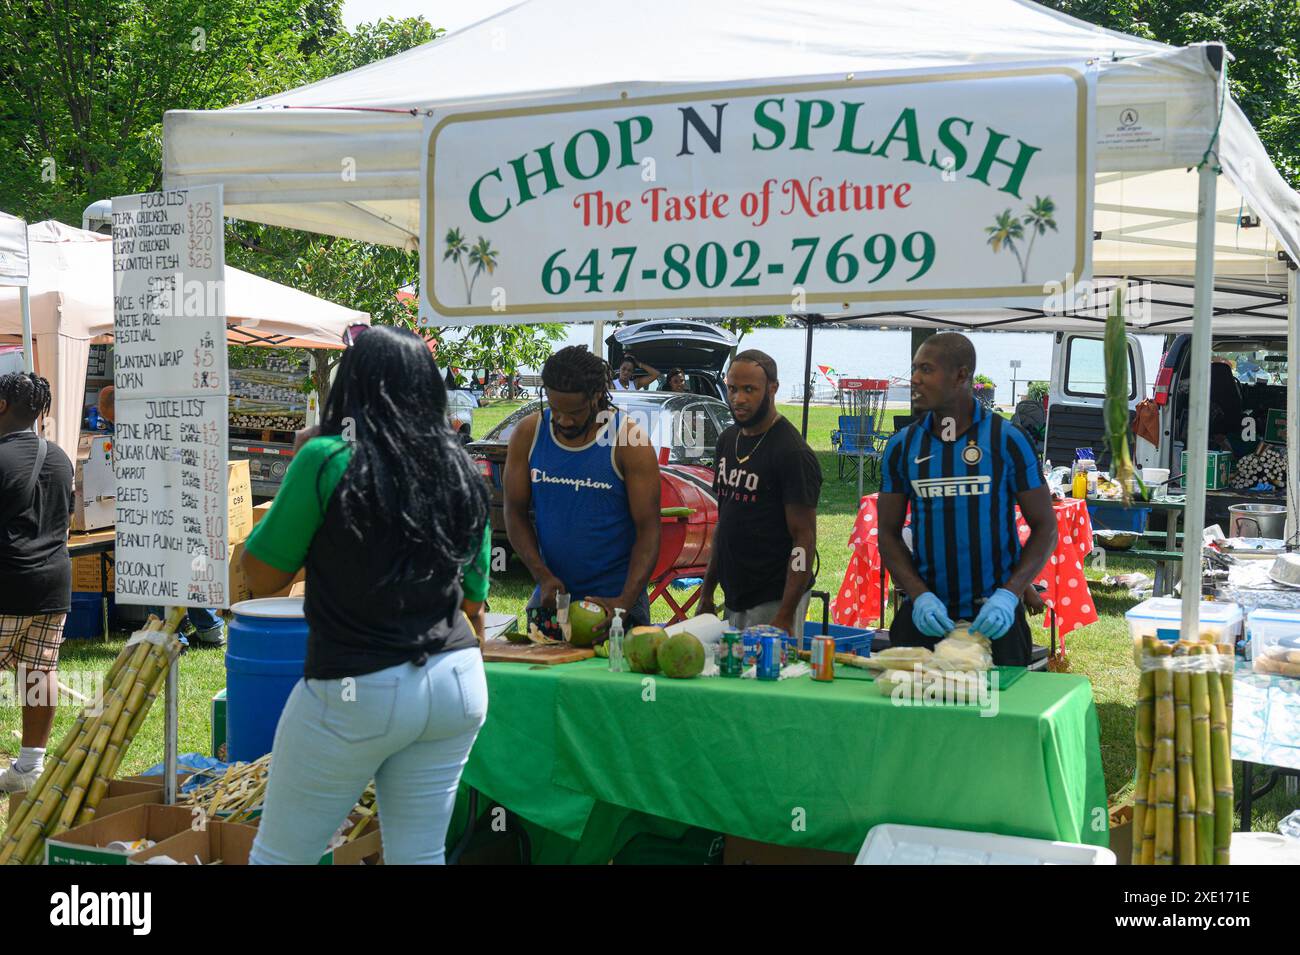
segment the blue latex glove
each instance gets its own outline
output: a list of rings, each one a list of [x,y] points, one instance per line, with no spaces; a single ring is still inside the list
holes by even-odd
[[[948,616],[941,600],[933,593],[927,591],[913,601],[912,616],[913,622],[919,631],[926,636],[934,638],[944,637],[954,626],[953,622]]]
[[[986,601],[970,627],[970,631],[980,633],[993,641],[1005,635],[1014,621],[1015,610],[1019,603],[1019,597],[1005,589],[998,589]]]

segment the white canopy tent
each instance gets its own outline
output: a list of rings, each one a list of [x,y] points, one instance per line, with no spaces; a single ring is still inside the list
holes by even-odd
[[[29,261],[26,221],[0,211],[0,285],[18,288],[22,325],[23,360],[27,372],[33,369],[30,308],[28,287]]]
[[[264,100],[214,112],[169,111],[164,120],[164,174],[168,187],[222,183],[228,215],[415,249],[419,230],[424,115],[443,109],[588,93],[591,97],[700,84],[785,78],[842,77],[1006,64],[1085,63],[1097,72],[1095,120],[1097,134],[1094,275],[1158,276],[1172,280],[1154,299],[1184,285],[1198,331],[1189,448],[1204,454],[1213,276],[1217,273],[1256,289],[1282,286],[1285,273],[1278,251],[1300,261],[1300,200],[1277,173],[1241,109],[1224,95],[1219,48],[1174,48],[1097,28],[1022,0],[909,0],[895,5],[843,0],[663,0],[654,4],[592,0],[527,0],[406,54]],[[995,310],[956,316],[891,312],[868,317],[875,324],[973,327],[1044,316]],[[1185,623],[1194,625],[1200,546],[1189,533],[1185,568]],[[1148,133],[1140,146],[1124,136],[1138,113]],[[1234,298],[1216,320],[1260,321],[1257,311],[1230,313]],[[1188,498],[1192,527],[1204,510],[1204,488]],[[1291,389],[1291,433],[1295,435],[1298,403]],[[1049,316],[1044,327],[1061,327],[1074,318]],[[1225,173],[1218,202],[1214,164]]]
[[[46,220],[27,227],[31,261],[30,294],[35,370],[50,381],[54,398],[52,439],[75,461],[90,345],[96,340],[110,342],[113,330],[112,238]],[[280,347],[341,348],[343,332],[349,324],[370,322],[368,315],[226,266],[227,343]],[[0,339],[22,333],[19,289],[0,288]]]

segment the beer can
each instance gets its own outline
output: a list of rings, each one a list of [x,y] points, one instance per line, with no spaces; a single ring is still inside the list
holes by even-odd
[[[832,681],[834,677],[835,640],[828,636],[814,636],[812,640],[811,655],[812,679],[819,681]]]
[[[719,665],[720,675],[724,677],[739,677],[743,671],[744,647],[741,635],[738,630],[729,630],[724,633],[719,645]]]
[[[781,637],[777,636],[764,635],[759,638],[758,652],[756,664],[756,678],[760,680],[774,681],[779,679],[782,664],[783,642]]]

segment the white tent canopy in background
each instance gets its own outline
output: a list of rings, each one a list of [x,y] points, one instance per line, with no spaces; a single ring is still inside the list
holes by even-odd
[[[456,105],[566,95],[607,86],[632,93],[644,86],[1028,63],[1095,60],[1098,115],[1134,104],[1160,106],[1166,132],[1159,150],[1097,150],[1095,275],[1191,275],[1195,241],[1195,176],[1183,171],[1199,162],[1215,131],[1214,77],[1199,47],[1178,49],[1097,28],[1022,0],[916,0],[895,4],[834,0],[666,0],[651,4],[597,0],[525,0],[512,8],[414,50],[326,80],[253,103],[216,111],[173,111],[165,114],[164,173],[168,187],[222,183],[229,216],[415,249],[418,232],[423,113]],[[1215,246],[1217,274],[1283,281],[1279,247],[1300,259],[1300,198],[1283,182],[1238,106],[1226,101],[1217,156],[1226,174],[1220,182]],[[1263,222],[1257,229],[1238,229],[1238,213],[1250,211]]]
[[[27,226],[24,220],[0,211],[0,286],[21,286],[27,284],[29,267],[28,258]]]
[[[29,287],[37,373],[49,379],[54,397],[54,433],[49,436],[75,460],[90,345],[94,339],[111,340],[113,328],[112,238],[47,220],[27,227],[31,267]],[[227,343],[280,347],[341,348],[341,336],[349,324],[370,322],[368,315],[226,266]],[[0,338],[21,335],[20,290],[0,287]]]

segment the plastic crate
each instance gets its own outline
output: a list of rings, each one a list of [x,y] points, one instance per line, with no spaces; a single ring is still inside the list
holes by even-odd
[[[1114,853],[1108,848],[1066,842],[928,827],[894,824],[880,824],[870,831],[856,859],[856,865],[1114,865],[1118,862]]]
[[[821,622],[807,621],[804,627],[804,637],[806,645],[810,644],[811,639],[816,636],[828,635],[834,639],[836,652],[866,656],[871,656],[872,643],[875,636],[875,630],[864,630],[830,623],[824,632]]]
[[[66,618],[63,634],[63,639],[96,639],[103,636],[102,595],[97,592],[72,592],[70,608]],[[112,604],[110,598],[110,616],[112,612]]]
[[[1090,505],[1088,509],[1093,529],[1130,532],[1140,534],[1146,531],[1151,508],[1142,507],[1108,508],[1095,508]]]

